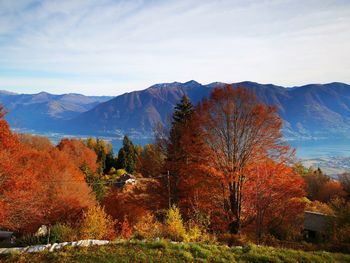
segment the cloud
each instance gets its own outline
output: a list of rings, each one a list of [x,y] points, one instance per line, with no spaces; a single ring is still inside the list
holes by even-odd
[[[26,87],[30,90],[52,90],[56,93],[62,93],[68,90],[89,94],[102,94],[116,95],[130,90],[146,88],[150,84],[159,82],[182,81],[193,79],[206,83],[217,81],[234,81],[249,80],[287,85],[294,85],[312,82],[324,82],[337,81],[350,82],[350,52],[347,46],[350,42],[350,1],[194,1],[117,1],[107,0],[97,1],[61,0],[59,1],[0,1],[0,89],[17,90]],[[27,75],[31,72],[36,72],[35,77]]]

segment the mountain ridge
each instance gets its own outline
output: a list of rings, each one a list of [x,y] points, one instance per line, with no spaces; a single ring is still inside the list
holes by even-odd
[[[11,95],[0,92],[0,100],[10,111],[8,118],[11,125],[18,127],[18,118],[28,118],[27,122],[22,123],[24,128],[38,129],[78,134],[111,135],[134,134],[138,136],[151,135],[154,127],[159,123],[166,125],[169,121],[173,109],[184,94],[188,95],[194,105],[204,98],[209,96],[213,88],[227,84],[222,82],[214,82],[204,85],[194,80],[185,82],[157,83],[143,90],[128,92],[115,97],[97,96],[86,96],[74,93],[57,95],[44,92],[30,95],[26,94],[19,94]],[[301,86],[285,87],[272,84],[261,84],[250,80],[231,84],[235,87],[242,86],[254,91],[259,99],[264,103],[276,105],[284,122],[284,135],[289,138],[320,138],[333,136],[342,137],[350,137],[350,85],[339,82],[334,82],[323,84],[309,84]],[[15,97],[17,102],[12,102]]]
[[[350,86],[344,83],[336,82],[324,84],[311,84],[295,87],[285,87],[272,84],[264,84],[248,81],[231,84],[235,87],[242,86],[254,91],[259,99],[265,103],[276,105],[279,109],[279,113],[285,122],[284,131],[288,137],[303,138],[309,137],[344,136],[350,133]],[[165,124],[177,102],[185,93],[195,105],[202,99],[209,96],[211,91],[216,87],[225,85],[227,83],[215,82],[204,85],[192,80],[184,83],[176,82],[155,84],[144,90],[126,93],[96,106],[92,109],[77,116],[71,123],[75,124],[72,130],[77,129],[77,126],[81,127],[80,132],[97,132],[102,134],[125,133],[137,132],[141,134],[151,133],[153,127],[159,122]]]

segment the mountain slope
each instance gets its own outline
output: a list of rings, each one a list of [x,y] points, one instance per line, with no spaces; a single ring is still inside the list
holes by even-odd
[[[90,97],[78,94],[73,94],[55,95],[44,92],[36,94],[18,94],[4,91],[0,91],[0,102],[5,108],[9,112],[6,117],[12,127],[15,128],[42,130],[58,129],[62,125],[62,121],[76,117],[81,113],[89,110],[100,103],[112,98],[113,97]]]
[[[234,86],[242,86],[254,91],[260,100],[269,104],[277,105],[279,112],[285,123],[284,130],[287,137],[316,137],[345,136],[350,135],[350,86],[342,83],[312,84],[299,87],[287,88],[270,84],[262,84],[251,82],[234,83]],[[127,93],[116,97],[109,101],[100,104],[88,111],[83,113],[67,123],[67,127],[72,131],[107,134],[129,133],[136,132],[145,134],[151,132],[157,122],[166,124],[175,105],[180,99],[183,94],[187,95],[194,104],[198,103],[201,99],[208,96],[215,87],[225,85],[218,82],[206,85],[202,85],[194,81],[183,83],[172,83],[156,84],[145,90]]]

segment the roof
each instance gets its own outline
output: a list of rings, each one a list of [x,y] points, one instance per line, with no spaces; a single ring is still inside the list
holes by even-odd
[[[0,239],[6,239],[11,238],[11,237],[14,233],[13,232],[5,231],[0,231]]]
[[[304,229],[307,230],[319,232],[321,232],[325,231],[327,227],[328,215],[321,213],[309,211],[305,211],[304,214]]]

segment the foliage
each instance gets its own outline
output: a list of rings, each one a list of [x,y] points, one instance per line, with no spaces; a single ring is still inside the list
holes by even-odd
[[[106,213],[103,207],[96,205],[83,213],[82,219],[80,223],[80,239],[108,239],[110,240],[115,238],[115,226],[116,222]]]
[[[106,189],[105,191],[104,183],[103,179],[100,174],[92,172],[90,168],[84,163],[80,168],[80,170],[84,173],[86,182],[91,187],[95,194],[96,198],[96,200],[100,202],[104,198]]]
[[[148,212],[143,216],[139,219],[139,220],[134,226],[135,237],[140,239],[144,239],[151,240],[161,236],[162,227],[161,225],[152,214]]]
[[[143,177],[150,178],[158,177],[162,174],[164,166],[165,160],[165,156],[160,148],[157,144],[148,144],[146,145],[145,145],[140,155],[140,161],[138,170],[142,175]]]
[[[83,208],[89,207],[95,204],[95,200],[91,194],[91,190],[87,185],[84,179],[84,176],[74,162],[67,153],[47,144],[42,144],[42,140],[31,140],[31,143],[21,143],[17,136],[12,133],[6,121],[0,118],[0,205],[1,209],[0,216],[0,227],[2,228],[14,230],[21,233],[34,233],[41,224],[53,224],[64,219],[68,222],[76,220],[79,216],[80,212]],[[41,144],[36,146],[36,141]]]
[[[125,216],[123,221],[121,225],[121,236],[122,238],[127,240],[131,238],[132,234],[132,228],[130,227],[129,222],[127,218],[127,216]]]
[[[94,151],[90,149],[86,146],[80,141],[76,139],[62,139],[58,145],[57,146],[58,149],[63,152],[67,153],[67,154],[75,164],[77,166],[75,167],[87,166],[92,172],[96,172],[97,168],[97,157]]]
[[[334,211],[333,210],[328,204],[318,201],[313,201],[307,200],[306,206],[305,210],[307,211],[316,212],[322,213],[328,215],[334,215]]]
[[[304,204],[302,198],[305,194],[303,190],[304,186],[304,182],[300,175],[295,174],[291,168],[282,163],[277,163],[271,160],[267,160],[256,165],[248,172],[247,181],[243,190],[245,198],[243,203],[245,208],[243,215],[246,221],[255,228],[256,235],[259,239],[265,234],[273,234],[280,238],[286,238],[285,234],[293,228],[295,233],[300,233],[303,220]]]
[[[78,231],[71,226],[67,224],[61,223],[57,223],[50,228],[50,243],[56,243],[63,242],[74,241],[78,239]]]
[[[313,201],[316,200],[319,200],[319,194],[324,185],[329,181],[329,177],[324,174],[323,173],[319,168],[315,170],[311,168],[307,170],[303,170],[305,171],[300,174],[303,176],[306,186],[307,198]]]
[[[117,159],[116,166],[119,169],[124,169],[129,173],[133,174],[135,172],[136,168],[136,153],[135,148],[133,144],[125,134],[123,141],[123,147],[119,150]]]
[[[196,111],[196,117],[199,118],[199,127],[209,152],[210,156],[207,171],[220,180],[224,187],[224,194],[225,210],[230,221],[230,230],[233,234],[239,232],[241,227],[241,219],[243,191],[247,168],[262,159],[269,157],[278,160],[284,160],[290,152],[288,145],[284,144],[282,140],[282,121],[277,113],[277,108],[266,105],[258,101],[255,94],[243,88],[233,88],[230,84],[222,88],[215,88],[209,99],[202,102],[198,107]]]
[[[181,163],[185,163],[187,156],[181,145],[180,141],[185,129],[190,123],[193,111],[193,106],[188,97],[184,95],[179,103],[175,107],[172,117],[172,121],[169,136],[166,147],[166,157],[165,170],[171,174],[170,180],[169,191],[170,195],[168,198],[171,204],[178,204],[179,199],[179,195],[181,195],[178,183],[179,183],[179,172],[178,167]]]
[[[46,137],[33,135],[27,134],[19,134],[19,139],[22,144],[29,145],[30,147],[40,151],[41,150],[45,151],[46,150],[52,148],[53,146],[49,139]]]
[[[97,162],[99,166],[98,169],[98,174],[102,175],[108,173],[112,167],[116,167],[116,161],[114,157],[112,144],[107,142],[104,140],[92,138],[91,137],[82,141],[85,145],[96,153],[97,157]]]
[[[187,232],[185,236],[185,241],[188,242],[209,242],[210,240],[210,236],[207,232],[207,230],[201,225],[197,224],[193,221],[189,221]]]
[[[319,191],[318,195],[317,196],[317,200],[319,200],[326,203],[336,198],[341,198],[346,197],[347,194],[344,191],[341,184],[339,182],[331,180],[329,180],[329,181],[325,183]]]
[[[23,235],[17,239],[16,240],[16,246],[23,247],[35,245],[42,244],[47,244],[47,236],[38,236],[40,237],[33,235],[35,234],[25,234]]]
[[[181,241],[185,239],[186,237],[186,230],[179,210],[174,204],[173,206],[169,208],[166,218],[165,223],[165,227],[164,231],[165,231],[164,235],[172,240],[177,241]]]
[[[332,241],[336,243],[350,243],[350,201],[348,201],[344,199],[336,198],[337,199],[333,199],[330,203],[330,206],[334,212],[334,216],[330,218],[330,229]]]

